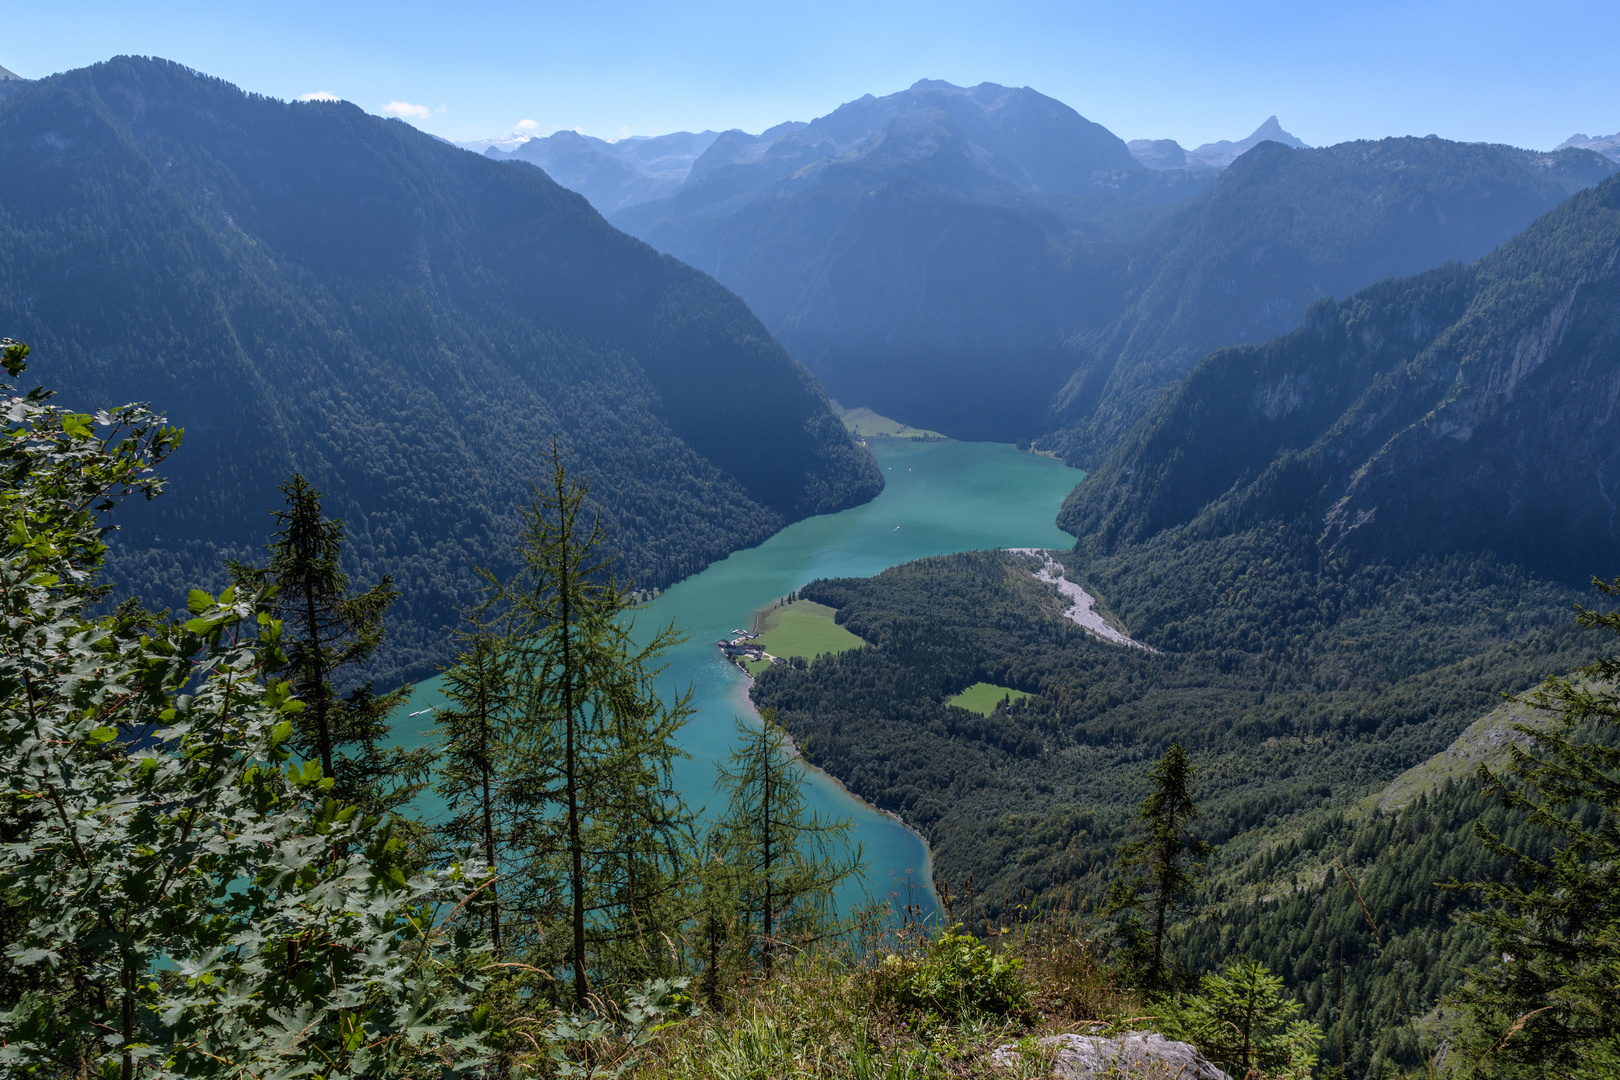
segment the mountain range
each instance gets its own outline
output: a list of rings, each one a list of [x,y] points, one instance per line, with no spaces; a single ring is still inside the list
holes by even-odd
[[[687,180],[695,162],[719,136],[719,132],[679,133],[653,137],[623,139],[611,142],[565,130],[543,138],[531,138],[509,150],[493,145],[482,152],[495,160],[522,160],[539,166],[560,185],[584,195],[601,214],[608,215],[632,205],[661,198],[674,192]]]
[[[1217,350],[1160,401],[1067,501],[1060,522],[1104,551],[1181,525],[1201,533],[1247,528],[1267,518],[1306,515],[1325,549],[1359,561],[1404,563],[1423,556],[1487,553],[1573,585],[1620,565],[1620,518],[1614,505],[1615,465],[1620,458],[1620,371],[1614,363],[1620,346],[1620,177],[1574,196],[1505,245],[1471,266],[1450,265],[1407,280],[1382,282],[1341,302],[1322,300],[1308,310],[1303,327],[1270,343]]]
[[[1616,164],[1589,151],[1569,150],[1548,154],[1495,145],[1459,143],[1432,137],[1355,142],[1314,149],[1292,149],[1270,142],[1250,150],[1132,246],[1115,280],[1121,312],[1107,324],[1072,338],[1082,358],[1051,404],[1052,431],[1035,442],[1074,463],[1093,468],[1163,392],[1217,347],[1262,341],[1299,326],[1309,305],[1322,298],[1348,295],[1381,279],[1412,274],[1451,262],[1472,262],[1505,242],[1567,197],[1615,173]]]
[[[1573,135],[1554,149],[1572,148],[1589,150],[1599,153],[1614,160],[1620,161],[1620,132],[1611,135],[1593,138],[1582,134]]]
[[[22,85],[0,102],[0,326],[35,347],[31,372],[80,409],[145,399],[187,430],[167,498],[123,511],[114,578],[141,597],[174,604],[190,585],[222,585],[224,557],[254,558],[270,533],[280,484],[296,468],[326,493],[326,511],[348,523],[352,571],[370,581],[389,571],[402,586],[382,678],[422,674],[444,659],[445,633],[473,592],[473,563],[501,565],[519,502],[557,436],[622,548],[621,574],[642,586],[662,587],[802,517],[863,502],[883,485],[871,455],[852,443],[814,378],[781,348],[741,301],[708,277],[613,229],[583,200],[528,163],[499,164],[343,102],[277,102],[165,61],[126,57]]]
[[[1273,114],[1249,136],[1236,142],[1225,140],[1203,144],[1189,152],[1173,140],[1132,140],[1127,144],[1133,156],[1146,167],[1156,169],[1222,169],[1248,151],[1263,142],[1270,141],[1298,149],[1308,148],[1306,144],[1281,128],[1277,117]]]
[[[1031,443],[1082,467],[1094,466],[1158,395],[1214,347],[1269,339],[1298,325],[1308,304],[1327,296],[1345,296],[1378,280],[1480,257],[1573,193],[1610,175],[1617,165],[1596,152],[1574,148],[1549,154],[1427,137],[1309,148],[1270,118],[1246,139],[1184,150],[1170,141],[1127,144],[1072,109],[1033,90],[924,80],[899,93],[855,100],[814,121],[783,123],[757,136],[733,130],[713,138],[672,192],[635,203],[631,190],[653,190],[654,178],[626,179],[623,144],[588,144],[568,132],[524,144],[516,153],[547,154],[604,202],[614,224],[735,288],[779,340],[840,400],[957,437]],[[672,184],[674,166],[656,184]]]

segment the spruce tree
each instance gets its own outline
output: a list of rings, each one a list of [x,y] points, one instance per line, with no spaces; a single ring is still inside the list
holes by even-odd
[[[1198,812],[1189,788],[1194,769],[1188,754],[1178,741],[1166,751],[1148,773],[1155,788],[1141,805],[1138,817],[1146,831],[1143,836],[1120,847],[1116,862],[1123,874],[1112,884],[1103,914],[1119,918],[1127,964],[1140,972],[1147,987],[1160,990],[1169,983],[1164,941],[1173,914],[1193,893],[1210,845],[1191,836],[1188,829]],[[1143,909],[1147,910],[1150,925],[1142,924]]]
[[[664,935],[673,929],[678,894],[686,885],[691,854],[690,816],[674,785],[675,735],[692,712],[689,693],[665,702],[658,694],[656,660],[682,639],[670,625],[639,647],[631,638],[630,593],[614,579],[606,529],[589,509],[589,487],[569,476],[562,451],[553,441],[548,482],[521,511],[514,572],[506,581],[486,571],[492,594],[483,616],[500,619],[511,662],[512,719],[504,788],[512,821],[505,867],[512,886],[504,902],[527,928],[535,967],[556,963],[569,971],[574,1005],[583,1008],[592,989],[592,966],[624,980],[666,968]],[[567,942],[559,957],[546,954],[557,940]]]
[[[344,545],[344,523],[323,516],[320,492],[297,472],[282,487],[286,508],[274,512],[280,528],[274,535],[267,567],[232,562],[232,571],[240,584],[253,589],[275,586],[274,613],[284,624],[296,692],[305,707],[293,744],[295,753],[320,763],[326,775],[334,779],[333,796],[374,816],[396,810],[421,791],[433,757],[431,751],[382,746],[391,729],[386,719],[409,692],[404,689],[378,694],[370,680],[359,681],[357,673],[374,656],[383,639],[382,617],[399,595],[388,575],[364,592],[353,592],[341,564]],[[347,694],[339,689],[350,682]]]
[[[503,831],[502,768],[507,752],[507,732],[512,706],[511,662],[503,641],[481,628],[475,627],[464,634],[456,663],[444,671],[443,690],[451,705],[435,712],[441,748],[434,791],[446,799],[451,814],[436,827],[444,842],[457,851],[476,851],[493,871],[498,872]],[[492,950],[499,956],[502,946],[498,886],[490,886],[485,896]]]
[[[805,794],[805,769],[798,756],[790,752],[786,734],[776,725],[774,710],[765,709],[757,726],[737,720],[738,745],[718,771],[717,789],[729,796],[727,808],[715,828],[715,848],[724,853],[732,874],[737,903],[760,964],[767,976],[771,973],[779,947],[807,944],[824,935],[835,920],[834,889],[863,870],[864,852],[859,844],[851,848],[847,839],[853,825],[848,819],[826,820],[809,810]]]
[[[1505,774],[1481,764],[1479,774],[1504,804],[1552,842],[1552,856],[1538,859],[1477,822],[1475,830],[1489,851],[1513,861],[1514,877],[1498,883],[1476,882],[1487,907],[1468,918],[1485,931],[1499,960],[1473,970],[1460,996],[1472,1022],[1472,1046],[1464,1045],[1479,1075],[1609,1077],[1620,1074],[1620,747],[1620,655],[1610,655],[1568,677],[1551,678],[1526,700],[1552,719],[1550,726],[1515,725],[1535,749],[1513,746]],[[1580,623],[1620,635],[1620,613],[1579,610]],[[1594,582],[1609,597],[1620,597],[1620,578],[1612,583]]]

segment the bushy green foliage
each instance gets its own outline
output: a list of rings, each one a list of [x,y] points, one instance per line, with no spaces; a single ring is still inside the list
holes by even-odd
[[[891,1001],[905,1009],[933,1012],[952,1019],[976,1011],[1008,1016],[1030,1017],[1029,987],[1021,975],[1023,960],[994,950],[968,933],[945,930],[930,940],[918,955],[908,957],[890,952],[884,959],[878,973],[877,994],[879,1002]]]
[[[425,876],[408,873],[401,842],[373,818],[335,800],[319,762],[298,762],[288,749],[302,705],[292,694],[281,623],[272,616],[269,592],[190,593],[190,618],[172,625],[146,615],[95,616],[106,510],[126,496],[162,490],[153,469],[179,441],[179,432],[139,405],[84,416],[56,408],[39,389],[4,399],[6,488],[0,500],[0,775],[5,845],[0,848],[0,891],[8,908],[0,1064],[18,1075],[201,1077],[317,1071],[332,1077],[384,1076],[481,1062],[480,1017],[466,1011],[477,942],[453,917],[484,873],[476,865]],[[21,351],[7,341],[7,367],[20,374]]]

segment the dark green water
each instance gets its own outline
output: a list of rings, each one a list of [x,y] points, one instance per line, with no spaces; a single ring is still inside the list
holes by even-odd
[[[682,733],[681,744],[691,758],[678,764],[677,780],[690,805],[719,810],[712,763],[730,752],[736,716],[754,717],[741,671],[721,659],[713,643],[734,628],[747,627],[753,612],[816,578],[872,575],[897,564],[930,555],[1002,547],[1068,547],[1074,540],[1053,524],[1062,500],[1085,474],[1053,460],[1022,453],[1004,444],[946,442],[918,443],[879,440],[871,444],[888,482],[883,493],[866,505],[794,524],[756,548],[739,552],[676,585],[636,614],[637,626],[647,630],[672,621],[690,634],[687,642],[672,653],[663,679],[670,690],[691,688],[697,713]],[[894,894],[933,908],[927,848],[918,835],[850,795],[829,777],[812,772],[811,804],[825,815],[853,818],[855,838],[864,845],[868,868],[866,887],[878,897]],[[404,742],[416,743],[426,736],[433,714],[406,715],[443,704],[437,679],[421,684],[393,721]]]

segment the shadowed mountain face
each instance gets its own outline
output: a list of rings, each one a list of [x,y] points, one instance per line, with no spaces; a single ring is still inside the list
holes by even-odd
[[[1159,404],[1067,502],[1060,521],[1103,551],[1183,526],[1196,535],[1224,535],[1272,518],[1313,520],[1324,548],[1356,559],[1401,562],[1418,556],[1487,551],[1546,576],[1575,583],[1620,562],[1620,521],[1614,494],[1620,473],[1620,177],[1570,199],[1509,243],[1471,267],[1451,266],[1403,281],[1383,282],[1341,303],[1324,301],[1311,308],[1304,327],[1272,343],[1216,351]]]
[[[1390,139],[1311,149],[1270,117],[1247,138],[1184,149],[1170,139],[1126,144],[1065,105],[1031,90],[924,80],[897,95],[863,97],[813,121],[784,123],[756,136],[738,130],[607,143],[566,132],[524,144],[518,152],[593,199],[617,225],[735,288],[770,330],[841,401],[965,439],[1031,440],[1075,465],[1093,467],[1163,391],[1214,348],[1267,339],[1296,327],[1312,301],[1352,293],[1382,279],[1479,258],[1574,192],[1610,176],[1617,163],[1580,148],[1552,154],[1431,139]]]
[[[1480,257],[1566,197],[1614,172],[1614,163],[1586,151],[1549,154],[1431,139],[1395,139],[1310,150],[1270,119],[1248,138],[1184,151],[1173,143],[1154,143],[1159,167],[1146,169],[1116,137],[1035,91],[984,85],[967,89],[926,80],[899,94],[859,99],[816,121],[781,125],[757,137],[733,130],[714,139],[674,195],[618,211],[614,222],[735,288],[771,330],[840,400],[965,439],[1031,439],[1076,465],[1093,466],[1164,390],[1214,347],[1269,338],[1299,325],[1307,305],[1324,296],[1347,295],[1380,279]]]
[[[1306,150],[1266,142],[1246,153],[1189,203],[1172,211],[1132,252],[1119,283],[1122,310],[1109,326],[1080,338],[1088,354],[1054,401],[1051,432],[1037,441],[1075,464],[1093,468],[1160,394],[1214,348],[1245,342],[1260,342],[1298,326],[1309,304],[1324,297],[1348,295],[1386,277],[1409,275],[1453,261],[1473,261],[1503,243],[1568,196],[1613,174],[1615,163],[1579,149],[1547,154],[1507,147],[1404,137]]]
[[[531,138],[509,151],[491,145],[484,154],[497,160],[521,160],[537,165],[562,186],[582,194],[601,214],[609,215],[627,206],[668,196],[685,182],[695,161],[718,137],[718,132],[682,132],[656,137],[622,139],[614,143],[564,130],[545,138]]]
[[[1182,198],[1199,185],[1185,174],[1150,174],[1131,157],[1123,142],[1062,104],[1032,91],[987,84],[967,89],[926,80],[897,95],[862,98],[808,124],[785,124],[758,137],[727,131],[695,163],[686,186],[667,199],[620,211],[614,223],[735,286],[775,335],[841,399],[962,437],[1016,439],[1040,428],[1048,401],[1078,360],[1065,340],[1077,329],[1110,317],[1112,261],[1097,249],[1136,229],[1154,206]]]
[[[668,583],[801,517],[866,500],[882,486],[871,457],[851,443],[813,378],[778,346],[740,300],[703,275],[610,228],[585,202],[527,164],[499,164],[344,103],[279,103],[165,62],[125,58],[23,85],[0,103],[0,329],[35,346],[31,374],[77,408],[148,399],[188,432],[167,470],[174,482],[163,499],[124,511],[115,574],[149,601],[170,602],[191,583],[220,585],[222,555],[251,557],[270,531],[277,484],[296,468],[327,492],[327,512],[347,520],[356,572],[368,580],[391,571],[406,593],[392,632],[391,674],[422,673],[443,658],[444,632],[472,586],[470,563],[498,561],[541,456],[559,437],[625,551],[621,571],[646,586]]]

